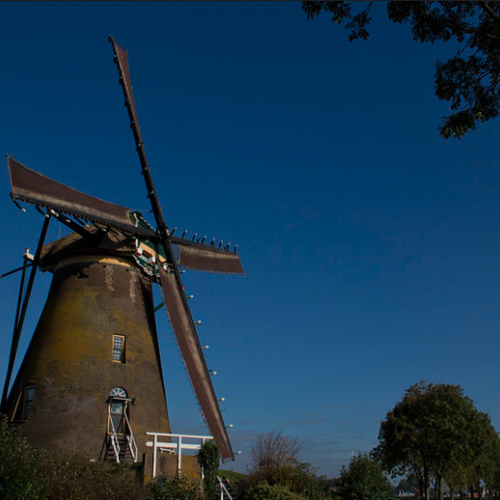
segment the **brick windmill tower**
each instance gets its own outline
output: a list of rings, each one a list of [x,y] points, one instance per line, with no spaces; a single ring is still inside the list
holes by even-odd
[[[93,461],[104,458],[142,460],[147,452],[145,432],[170,432],[153,301],[153,286],[159,285],[181,356],[209,431],[219,445],[223,460],[235,459],[181,280],[179,267],[222,273],[244,274],[237,251],[174,235],[165,222],[145,153],[135,107],[129,73],[127,52],[110,37],[145,183],[157,229],[147,223],[140,213],[87,195],[46,177],[8,157],[12,199],[34,205],[45,217],[36,254],[30,259],[25,257],[10,359],[2,399],[2,408],[30,440],[45,447],[82,451]],[[53,273],[52,285],[40,319],[16,377],[9,391],[18,342],[37,267]],[[67,236],[45,246],[44,241],[50,219],[56,219],[73,231]],[[28,266],[31,273],[25,285]]]

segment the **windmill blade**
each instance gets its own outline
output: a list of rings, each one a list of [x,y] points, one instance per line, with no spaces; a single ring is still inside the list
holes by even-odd
[[[164,295],[164,301],[179,348],[194,391],[211,434],[220,448],[222,460],[234,459],[234,455],[218,403],[201,347],[190,312],[185,306],[183,298],[179,288],[182,286],[173,274],[167,273],[160,269],[160,280]]]
[[[157,226],[156,235],[163,248],[167,265],[172,273],[166,274],[160,265],[160,280],[164,295],[164,300],[181,353],[195,393],[210,431],[220,447],[222,459],[235,459],[206,365],[185,294],[182,285],[175,257],[171,243],[171,238],[156,191],[141,135],[131,85],[127,51],[109,35],[109,41],[112,45],[127,109],[145,184],[147,189],[147,194]]]
[[[125,103],[129,111],[130,122],[135,136],[138,143],[142,143],[142,140],[138,121],[130,76],[128,61],[128,52],[122,47],[109,35],[109,41],[112,45],[114,50],[115,60],[118,66],[120,77],[120,84],[122,85],[126,101]]]
[[[167,252],[171,252],[167,239],[168,235],[168,228],[164,218],[147,159],[138,121],[131,83],[128,61],[128,52],[122,47],[109,35],[109,41],[112,45],[120,79],[120,84],[122,87],[129,116],[130,124],[133,133],[137,151],[141,165],[142,173],[147,189],[147,196],[150,202],[153,214],[155,218],[158,233]]]
[[[51,179],[23,165],[11,157],[7,156],[12,191],[11,196],[13,200],[18,200],[74,216],[115,227],[126,232],[152,238],[155,234],[154,230],[133,226],[133,211],[125,207],[113,204],[88,195]]]
[[[179,265],[194,270],[226,274],[245,275],[239,256],[236,252],[215,248],[209,245],[197,243],[177,237],[171,237],[171,242],[178,245],[179,251]]]

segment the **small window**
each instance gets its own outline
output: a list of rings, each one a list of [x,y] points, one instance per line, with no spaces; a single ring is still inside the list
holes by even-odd
[[[28,419],[32,405],[35,391],[35,386],[31,384],[26,386],[25,386],[23,390],[19,396],[16,406],[13,420],[18,422],[25,421]]]
[[[27,420],[30,412],[33,400],[35,390],[35,386],[30,386],[25,388],[24,402],[24,406],[23,419]]]
[[[121,335],[113,335],[112,358],[113,362],[125,363],[125,337]]]

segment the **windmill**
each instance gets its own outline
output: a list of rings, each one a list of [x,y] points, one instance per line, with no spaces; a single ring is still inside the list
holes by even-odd
[[[35,256],[25,255],[22,276],[11,351],[1,405],[12,421],[18,422],[31,440],[44,446],[86,450],[92,460],[111,454],[118,462],[126,450],[135,461],[146,452],[145,431],[170,432],[156,327],[152,287],[158,283],[177,344],[194,392],[209,431],[219,445],[223,461],[235,458],[196,330],[182,282],[179,267],[218,273],[244,274],[236,248],[205,243],[205,239],[179,237],[166,224],[146,156],[137,117],[129,71],[127,51],[110,36],[124,97],[156,228],[152,227],[140,213],[90,196],[33,171],[11,157],[7,157],[13,203],[24,202],[35,206],[44,216],[44,222]],[[20,368],[9,392],[18,343],[37,267],[53,273],[52,283],[44,309]],[[70,228],[72,234],[44,246],[50,219],[55,219]],[[31,272],[26,284],[26,275],[30,266]]]

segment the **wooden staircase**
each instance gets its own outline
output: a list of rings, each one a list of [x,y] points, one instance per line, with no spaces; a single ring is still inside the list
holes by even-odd
[[[117,436],[117,440],[119,448],[118,455],[119,459],[118,461],[112,443],[111,436],[108,436],[106,440],[106,449],[104,457],[104,460],[107,461],[125,463],[130,463],[134,462],[134,458],[127,437],[125,435]]]

